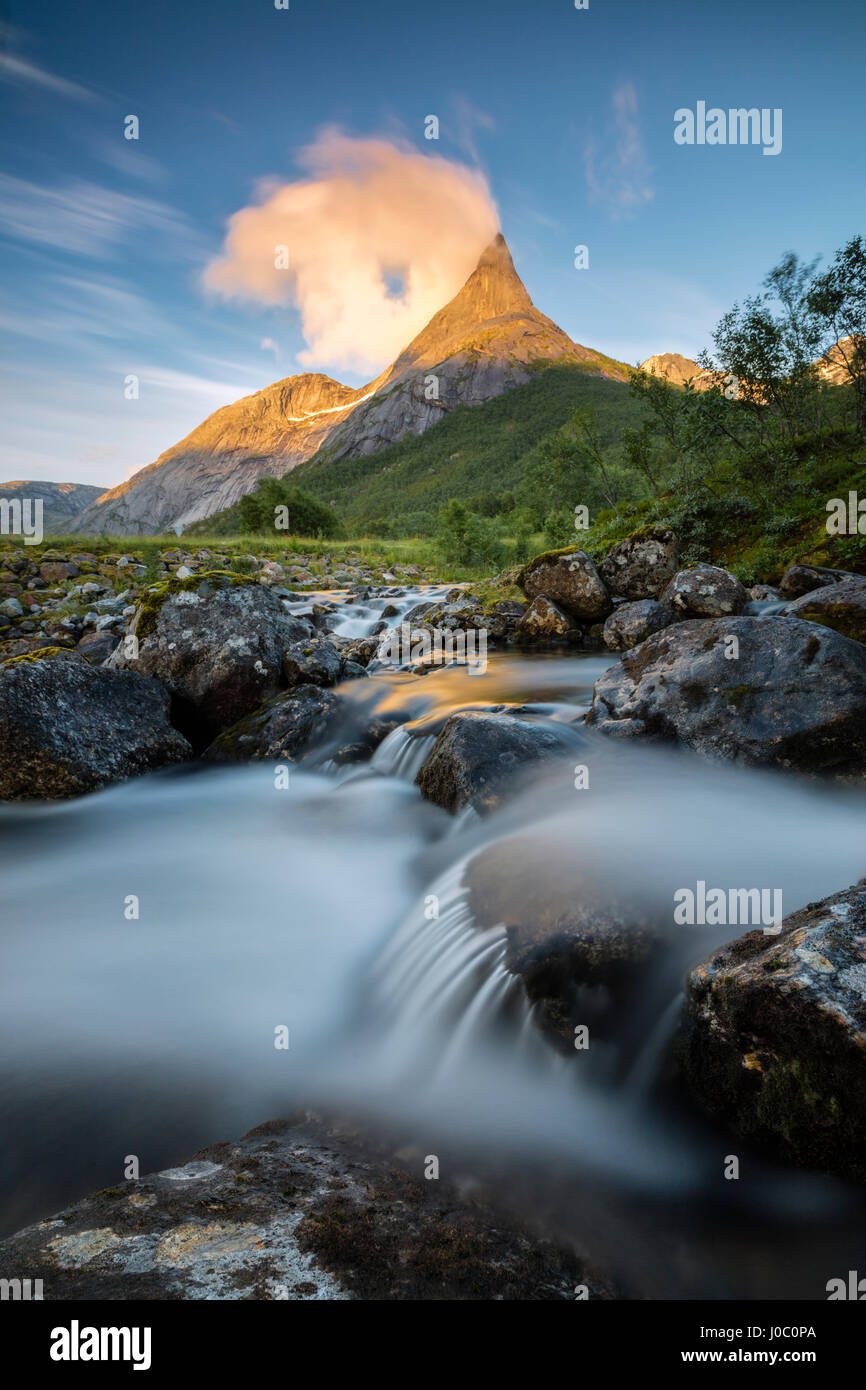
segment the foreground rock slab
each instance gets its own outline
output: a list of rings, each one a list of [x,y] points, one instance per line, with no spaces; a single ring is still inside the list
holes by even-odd
[[[573,1300],[575,1285],[585,1282],[591,1297],[611,1297],[610,1288],[589,1275],[573,1252],[535,1235],[476,1191],[464,1197],[445,1175],[435,1182],[424,1180],[424,1151],[408,1155],[307,1118],[299,1124],[283,1120],[263,1125],[235,1143],[215,1143],[184,1164],[98,1193],[0,1243],[0,1277],[42,1280],[44,1300],[284,1300],[331,1299],[444,1300]]]
[[[651,737],[679,742],[704,755],[747,764],[794,768],[809,773],[860,777],[866,770],[866,647],[822,626],[785,616],[684,621],[651,636],[607,670],[597,682],[587,722],[606,734],[624,737]]]
[[[88,663],[84,658],[65,651],[50,649],[0,665],[0,799],[58,799],[75,796],[192,757],[192,747],[169,723],[170,694],[154,679],[135,673],[114,671]]]
[[[764,1144],[789,1161],[860,1180],[866,1179],[866,882],[786,917],[778,936],[753,931],[713,955],[690,973],[678,1053],[686,1082],[705,1109],[743,1135]]]

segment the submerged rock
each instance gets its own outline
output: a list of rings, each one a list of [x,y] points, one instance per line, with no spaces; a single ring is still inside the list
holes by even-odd
[[[598,679],[586,722],[607,734],[677,740],[703,755],[744,763],[795,768],[813,774],[862,775],[866,768],[866,648],[826,628],[784,616],[682,622],[653,635],[622,658]]]
[[[705,1109],[739,1133],[763,1144],[791,1162],[857,1179],[866,1180],[866,884],[862,883],[788,916],[776,936],[753,931],[717,952],[691,972],[677,1052],[686,1082]]]
[[[542,1028],[573,1050],[575,1024],[591,1024],[594,1032],[615,1036],[611,1009],[627,1006],[646,982],[647,974],[663,945],[664,935],[658,924],[650,920],[643,906],[624,897],[619,903],[598,888],[580,866],[563,854],[563,846],[544,834],[521,833],[496,842],[472,857],[465,871],[464,884],[469,889],[471,910],[478,926],[487,929],[502,923],[507,929],[506,968],[521,978],[530,1004],[538,1005],[537,1020]]]
[[[613,606],[607,589],[590,557],[582,549],[566,552],[548,552],[537,557],[528,563],[520,573],[519,584],[528,598],[533,599],[542,595],[553,602],[571,616],[583,622],[594,622],[604,619],[610,612]]]
[[[611,594],[633,600],[657,598],[677,572],[679,561],[679,549],[676,535],[669,528],[659,527],[629,536],[614,546],[598,567],[600,575]]]
[[[438,735],[433,750],[415,780],[425,798],[451,812],[470,805],[479,813],[494,810],[513,789],[517,775],[530,764],[563,754],[566,749],[573,749],[580,737],[567,726],[551,722],[543,724],[520,719],[505,713],[469,710],[457,712],[448,718]]]
[[[678,614],[690,617],[716,618],[740,614],[748,599],[745,587],[731,574],[722,568],[707,564],[698,564],[693,569],[681,571],[673,578],[662,594],[662,602],[675,610]]]
[[[190,757],[193,749],[169,722],[170,694],[155,680],[135,673],[119,672],[91,665],[80,655],[56,648],[16,658],[0,667],[0,745],[4,750],[0,766],[0,799],[58,799],[78,795]]]

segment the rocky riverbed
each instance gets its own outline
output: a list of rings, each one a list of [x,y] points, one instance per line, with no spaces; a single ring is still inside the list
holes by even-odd
[[[86,1199],[54,1178],[7,1208],[42,1220],[2,1246],[2,1259],[74,1297],[571,1297],[582,1282],[593,1296],[652,1291],[608,1230],[598,1231],[588,1210],[567,1238],[461,1189],[469,1174],[510,1190],[490,1143],[507,1106],[533,1109],[548,1166],[569,1153],[592,1189],[606,1167],[619,1172],[615,1225],[637,1192],[675,1170],[706,1206],[740,1201],[711,1187],[730,1151],[759,1179],[743,1201],[801,1171],[838,1217],[866,1176],[866,881],[863,778],[866,771],[866,576],[797,564],[754,591],[710,563],[682,569],[675,535],[654,530],[624,540],[598,564],[577,548],[548,553],[478,589],[334,563],[326,587],[307,569],[253,557],[241,567],[213,551],[164,550],[156,572],[129,555],[0,551],[0,823],[8,846],[57,841],[58,802],[87,856],[104,807],[135,826],[110,858],[116,901],[137,897],[146,854],[160,883],[157,944],[138,981],[145,999],[178,948],[178,902],[205,934],[215,921],[230,975],[284,962],[291,978],[309,972],[305,926],[243,952],[234,938],[245,892],[258,922],[272,917],[259,892],[278,858],[288,853],[293,922],[298,899],[321,928],[309,946],[349,990],[359,1048],[313,1049],[303,1078],[279,1084],[244,1036],[242,1073],[256,1107],[299,1099],[326,1107],[359,1096],[371,1127],[344,1132],[312,1119],[200,1150],[208,1135],[191,1123],[165,1131],[166,1170]],[[61,861],[85,948],[108,952],[106,988],[121,965],[101,923],[107,887]],[[370,845],[345,883],[329,881],[367,824],[395,881],[373,889]],[[735,1251],[718,1267],[695,1232],[696,1286],[716,1297],[737,1284]],[[726,911],[686,928],[673,914],[676,896],[710,884]],[[412,1130],[408,1168],[374,1137],[382,1107]],[[158,1027],[143,1008],[135,1066],[145,1066],[158,1036],[187,1035],[171,1008]],[[468,1155],[439,1187],[423,1170],[444,1135]],[[760,885],[786,903],[778,921],[730,916]],[[367,905],[356,959],[336,930],[360,892]],[[248,797],[248,823],[259,825],[255,865],[237,859],[240,807]],[[12,905],[37,937],[47,922],[14,880]],[[32,940],[14,940],[11,977],[26,994]],[[212,889],[213,848],[239,865],[217,901]],[[822,1296],[794,1252],[786,1250],[798,1296]],[[37,1029],[40,1001],[17,997],[14,1014]],[[58,871],[47,850],[27,853],[39,875]],[[672,1152],[655,1152],[666,1124],[677,1134]],[[101,1072],[82,1033],[81,1066]],[[42,1048],[34,1086],[54,1074]],[[466,1108],[473,1075],[488,1099]],[[329,1012],[309,981],[311,1017]],[[689,1296],[686,1275],[672,1280],[674,1296]],[[51,1217],[53,1191],[72,1204]],[[371,950],[386,972],[367,975]],[[765,1296],[741,1270],[748,1296]]]

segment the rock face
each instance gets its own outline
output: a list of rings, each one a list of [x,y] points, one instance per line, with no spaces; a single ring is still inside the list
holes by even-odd
[[[565,553],[549,552],[538,556],[527,564],[521,572],[518,582],[529,599],[545,596],[577,621],[593,623],[603,620],[611,611],[613,605],[609,594],[591,558],[581,549]]]
[[[679,547],[675,533],[667,528],[656,528],[649,532],[626,537],[611,550],[598,567],[601,578],[612,595],[633,600],[657,598],[677,573],[679,561]]]
[[[664,377],[673,385],[683,386],[687,381],[691,381],[694,388],[698,390],[705,390],[715,383],[714,374],[703,369],[694,361],[678,353],[667,352],[653,355],[640,364],[640,370],[652,375]]]
[[[129,656],[123,643],[109,659],[114,669],[129,669],[159,678],[176,699],[183,702],[211,735],[231,726],[279,691],[284,683],[282,666],[284,652],[299,637],[299,620],[286,613],[278,596],[267,587],[228,575],[201,574],[190,580],[174,581],[147,595],[131,624],[139,643],[138,657]]]
[[[652,598],[618,606],[605,622],[603,633],[604,644],[611,650],[629,650],[643,642],[647,637],[679,620],[672,610]]]
[[[830,630],[786,616],[683,621],[650,637],[613,666],[598,680],[586,722],[609,734],[677,740],[701,754],[750,764],[790,767],[817,774],[857,774],[866,769],[866,648]],[[738,642],[738,659],[726,657],[732,636]]]
[[[721,950],[691,972],[678,1051],[685,1078],[705,1108],[741,1134],[765,1144],[790,1161],[857,1179],[866,1177],[866,889],[863,883],[787,917],[778,936],[754,931]]]
[[[662,601],[677,613],[689,617],[717,618],[729,615],[739,615],[748,600],[748,595],[740,582],[726,570],[707,564],[699,564],[692,569],[678,572],[661,595]]]
[[[310,1116],[302,1123],[278,1121],[260,1126],[236,1142],[213,1143],[184,1164],[92,1194],[62,1213],[0,1242],[4,1278],[42,1279],[44,1300],[426,1300],[574,1300],[576,1284],[585,1283],[593,1299],[617,1296],[610,1284],[594,1275],[572,1251],[534,1233],[478,1189],[467,1195],[446,1179],[425,1181],[423,1149],[412,1158],[354,1132],[343,1133]]]
[[[463,287],[379,377],[355,390],[316,373],[290,377],[216,412],[186,438],[125,483],[104,493],[82,518],[79,529],[85,533],[152,534],[208,516],[234,503],[266,475],[282,476],[327,445],[328,457],[366,455],[409,434],[420,434],[457,405],[481,403],[530,380],[540,361],[572,362],[600,374],[626,380],[628,374],[614,362],[575,343],[534,306],[516,272],[501,234],[485,251]],[[431,373],[438,378],[438,399],[428,399],[424,381]]]
[[[531,723],[503,713],[484,711],[462,711],[451,715],[440,731],[432,752],[419,773],[416,782],[427,799],[449,811],[456,811],[470,804],[478,813],[491,811],[501,804],[517,774],[528,764],[559,755],[580,741],[574,731],[563,725]]]
[[[835,583],[814,590],[793,601],[785,610],[788,615],[811,621],[830,628],[853,640],[866,644],[866,579],[856,578],[845,582]]]
[[[77,655],[49,649],[49,654],[15,659],[0,667],[0,744],[4,751],[0,766],[0,799],[9,800],[28,798],[55,799],[75,796],[190,757],[193,750],[169,722],[169,695],[158,682],[138,674],[117,672],[93,666]]]

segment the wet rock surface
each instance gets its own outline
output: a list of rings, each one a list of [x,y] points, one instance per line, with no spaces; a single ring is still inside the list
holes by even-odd
[[[514,790],[522,768],[548,758],[559,757],[580,744],[580,736],[567,726],[535,723],[504,713],[489,711],[462,711],[449,716],[438,735],[433,750],[415,780],[426,799],[447,810],[455,811],[471,805],[478,812],[492,811]]]
[[[676,740],[704,755],[748,764],[795,768],[808,773],[860,776],[866,771],[866,648],[828,629],[787,616],[762,618],[742,617],[713,621],[684,621],[653,635],[610,667],[596,684],[587,724],[608,735]],[[728,659],[732,637],[737,643],[737,659]]]
[[[467,1196],[444,1174],[436,1181],[425,1181],[423,1151],[399,1154],[351,1129],[335,1129],[309,1116],[298,1122],[278,1120],[255,1129],[238,1141],[212,1144],[185,1164],[98,1192],[0,1243],[0,1272],[4,1278],[42,1279],[44,1300],[307,1300],[311,1299],[466,1300],[574,1300],[576,1284],[585,1283],[592,1297],[616,1296],[570,1249],[535,1234],[476,1188]]]
[[[761,1143],[788,1161],[857,1179],[866,1180],[866,881],[787,916],[778,935],[752,931],[714,954],[690,973],[677,1054],[687,1085],[707,1111],[743,1135]]]
[[[56,799],[74,796],[192,757],[192,748],[169,722],[170,695],[158,682],[143,675],[92,666],[79,654],[50,650],[0,664],[0,745],[4,749],[0,767],[0,798],[10,800],[29,798]]]
[[[234,762],[251,760],[295,761],[310,751],[314,745],[326,739],[339,722],[344,709],[343,703],[334,692],[310,684],[299,686],[289,692],[280,692],[252,713],[220,734],[205,750],[202,756],[205,762]]]

